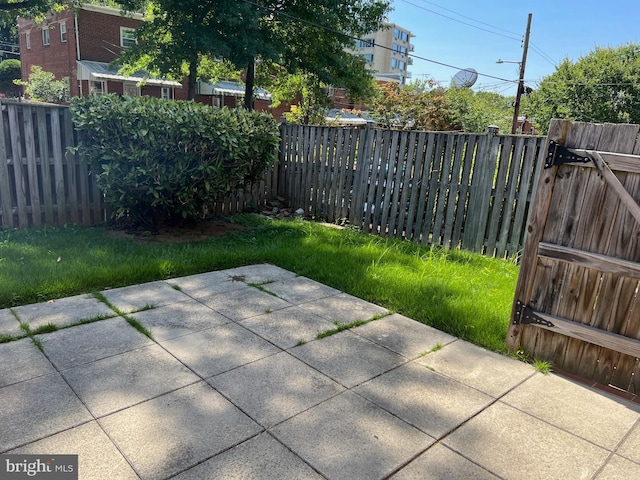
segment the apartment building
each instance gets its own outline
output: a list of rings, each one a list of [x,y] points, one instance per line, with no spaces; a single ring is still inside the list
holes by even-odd
[[[363,57],[367,63],[367,67],[374,72],[375,78],[381,81],[393,81],[404,85],[411,76],[411,72],[407,69],[414,63],[409,55],[413,50],[410,38],[416,37],[410,31],[394,23],[385,23],[383,28],[357,41],[355,52]]]

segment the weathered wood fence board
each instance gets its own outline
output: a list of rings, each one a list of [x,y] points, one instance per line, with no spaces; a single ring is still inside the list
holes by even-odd
[[[550,361],[557,367],[591,379],[637,393],[640,389],[640,308],[638,297],[640,274],[640,233],[638,215],[640,196],[640,127],[636,125],[601,125],[552,121],[548,138],[588,157],[589,163],[571,163],[548,168],[541,174],[529,227],[530,232],[522,259],[508,340],[511,348],[520,347],[536,358]],[[607,165],[599,160],[617,155],[625,154],[624,161]],[[543,323],[522,323],[523,313],[530,319],[543,318]]]
[[[501,257],[516,254],[521,250],[525,236],[524,229],[537,170],[542,163],[544,137],[500,136],[493,130],[484,135],[477,134],[391,131],[372,128],[364,129],[286,125],[281,126],[282,136],[278,193],[287,198],[294,208],[301,208],[311,215],[334,222],[344,219],[368,232],[405,239],[420,243],[434,243],[450,248],[459,247]]]

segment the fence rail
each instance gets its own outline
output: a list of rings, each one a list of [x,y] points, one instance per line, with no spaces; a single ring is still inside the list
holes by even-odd
[[[451,248],[460,247],[498,257],[513,255],[521,250],[524,243],[526,222],[535,181],[544,156],[543,148],[545,137],[498,135],[494,129],[485,134],[403,131],[288,125],[281,127],[282,137],[278,186],[280,195],[287,197],[292,205],[320,218],[333,222],[344,219],[368,232],[406,239],[419,243],[432,243]]]
[[[230,193],[210,207],[209,212],[216,215],[241,213],[248,204],[259,207],[277,195],[287,198],[291,205],[319,218],[333,222],[345,220],[367,232],[453,248],[459,247],[497,257],[516,255],[523,247],[532,192],[543,157],[544,137],[499,135],[492,128],[485,134],[468,134],[452,132],[426,132],[306,126],[283,124],[281,130],[280,159],[252,189]],[[71,223],[90,225],[102,223],[109,218],[109,207],[96,183],[91,167],[66,148],[75,145],[74,129],[68,107],[1,101],[0,106],[0,152],[6,156],[0,163],[0,227],[20,228]]]

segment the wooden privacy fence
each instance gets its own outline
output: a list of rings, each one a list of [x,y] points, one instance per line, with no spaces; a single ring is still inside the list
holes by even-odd
[[[432,243],[451,248],[459,247],[500,257],[516,254],[523,248],[527,215],[535,178],[543,159],[544,137],[499,135],[492,129],[486,134],[427,132],[304,126],[284,124],[281,129],[282,136],[278,182],[279,194],[287,198],[294,207],[301,207],[308,213],[332,222],[344,219],[368,232],[407,239],[420,243]]]
[[[102,195],[94,183],[89,167],[67,151],[67,147],[74,145],[74,131],[68,107],[63,106],[33,105],[18,102],[2,101],[0,105],[0,154],[4,156],[0,162],[0,226],[15,227],[50,225],[62,225],[69,222],[88,225],[103,222],[105,218],[105,207],[102,200]]]
[[[0,104],[0,154],[4,154],[4,158],[0,157],[0,227],[19,228],[46,226],[61,226],[67,223],[90,225],[100,224],[110,218],[109,206],[104,202],[104,196],[96,184],[90,165],[77,155],[70,153],[66,147],[75,146],[75,133],[68,106],[34,104],[3,100]],[[249,189],[229,193],[208,207],[209,214],[226,215],[241,212],[247,204],[261,205],[276,194],[277,186],[274,182],[278,177],[273,167],[266,173],[263,180]]]
[[[635,393],[640,393],[640,303],[638,291],[640,278],[640,125],[589,124],[555,120],[550,124],[547,166],[539,179],[529,226],[529,233],[523,254],[507,342],[511,349],[522,348],[532,357],[549,361],[556,367],[595,381]]]

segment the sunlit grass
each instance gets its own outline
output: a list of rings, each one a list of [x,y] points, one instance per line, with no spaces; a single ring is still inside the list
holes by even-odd
[[[246,230],[203,241],[186,243],[139,242],[131,238],[114,238],[106,229],[77,227],[34,229],[24,231],[0,230],[0,309],[8,307],[122,286],[263,262],[268,262],[315,280],[493,350],[504,351],[506,333],[518,270],[515,263],[454,250],[450,251],[372,236],[351,230],[339,230],[311,222],[267,220],[257,216],[245,215],[232,219],[247,226]]]

